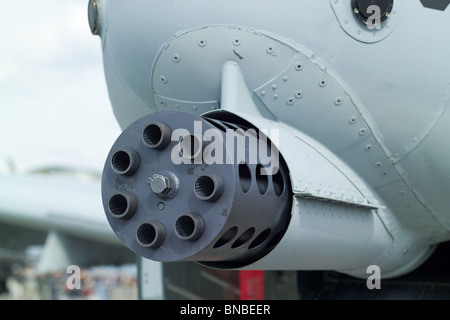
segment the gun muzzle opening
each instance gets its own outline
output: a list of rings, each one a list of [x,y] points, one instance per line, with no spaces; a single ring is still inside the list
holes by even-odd
[[[205,201],[215,201],[219,199],[223,192],[224,188],[223,179],[216,175],[203,175],[198,177],[195,181],[194,188],[195,194],[198,199]]]
[[[120,193],[112,196],[109,200],[108,204],[109,212],[114,218],[121,219],[127,219],[131,218],[134,214],[136,210],[136,200],[134,196],[130,194],[124,193]]]
[[[144,129],[142,135],[142,140],[145,145],[150,148],[160,150],[164,149],[169,143],[171,139],[171,132],[167,125],[163,123],[159,122],[154,122],[147,125]]]
[[[156,221],[151,221],[153,222],[144,223],[139,226],[136,233],[136,239],[140,246],[147,248],[155,249],[161,246],[165,239],[165,230],[162,224]]]
[[[124,150],[119,150],[114,153],[111,159],[111,166],[114,171],[118,174],[123,175],[131,175],[135,173],[139,166],[139,161],[140,163],[139,157],[135,151],[130,149],[122,149]]]
[[[184,137],[183,137],[181,141],[180,142],[180,151],[183,157],[187,159],[195,159],[202,155],[201,154],[203,149],[202,141],[199,139],[194,135],[188,135]]]

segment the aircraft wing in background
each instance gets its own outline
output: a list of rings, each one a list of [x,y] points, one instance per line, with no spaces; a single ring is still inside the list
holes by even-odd
[[[25,263],[29,256],[30,248],[37,246],[44,246],[38,257],[36,268],[38,272],[43,273],[58,271],[65,271],[69,265],[77,265],[83,267],[98,265],[135,263],[135,255],[120,242],[112,231],[105,217],[100,199],[100,181],[92,178],[86,179],[81,179],[75,175],[0,175],[0,278],[4,279],[10,272],[12,263]]]

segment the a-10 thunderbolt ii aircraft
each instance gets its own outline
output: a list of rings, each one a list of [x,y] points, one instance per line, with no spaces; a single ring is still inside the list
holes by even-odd
[[[157,261],[196,261],[213,268],[263,270],[332,270],[358,278],[367,278],[369,267],[376,267],[382,280],[409,274],[426,261],[438,245],[450,239],[450,39],[450,1],[412,0],[387,0],[205,1],[132,1],[92,0],[89,4],[89,21],[92,32],[100,36],[109,95],[116,118],[123,130],[107,157],[102,180],[102,197],[107,218],[116,235],[134,252],[145,258]]]

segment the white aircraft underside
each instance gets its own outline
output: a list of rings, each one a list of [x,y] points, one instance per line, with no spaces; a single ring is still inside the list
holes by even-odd
[[[177,111],[217,119],[230,114],[246,121],[259,129],[279,129],[279,140],[275,144],[286,163],[289,172],[292,195],[292,207],[289,225],[278,245],[264,257],[240,267],[247,269],[335,270],[364,278],[368,265],[379,265],[384,277],[394,277],[411,271],[428,258],[437,243],[450,240],[450,142],[450,73],[448,32],[450,28],[450,11],[426,7],[419,1],[394,1],[379,24],[372,29],[358,17],[358,9],[351,6],[364,1],[337,0],[325,1],[236,1],[214,2],[201,0],[183,1],[140,1],[126,2],[103,0],[94,2],[97,16],[91,16],[92,31],[101,36],[105,73],[114,114],[124,130],[143,117],[160,112]],[[136,249],[149,259],[158,250],[169,250],[163,241],[159,249]],[[115,230],[130,248],[137,246],[134,234],[125,236]],[[145,180],[152,175],[142,168],[135,174]],[[174,227],[164,224],[166,240]],[[383,6],[390,1],[374,1]],[[129,219],[142,219],[141,213]],[[112,194],[104,194],[105,203]],[[108,157],[105,169],[110,168]],[[133,193],[133,186],[126,190]]]

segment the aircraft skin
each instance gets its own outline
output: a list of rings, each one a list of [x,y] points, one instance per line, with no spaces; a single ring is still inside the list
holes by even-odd
[[[100,35],[109,95],[116,119],[124,131],[143,117],[167,111],[181,111],[198,116],[216,116],[222,112],[234,115],[261,129],[280,129],[280,139],[276,145],[287,164],[293,196],[289,226],[277,246],[265,256],[240,268],[270,270],[334,270],[358,277],[366,278],[368,266],[378,265],[384,278],[401,276],[420,266],[432,253],[437,244],[450,240],[450,197],[450,143],[450,91],[450,43],[447,39],[450,28],[450,8],[436,6],[428,1],[371,1],[383,11],[378,24],[370,11],[361,17],[364,1],[337,0],[323,1],[238,1],[214,2],[201,0],[183,1],[126,1],[100,0],[90,2],[90,21],[92,33]],[[109,170],[110,155],[104,170]]]

